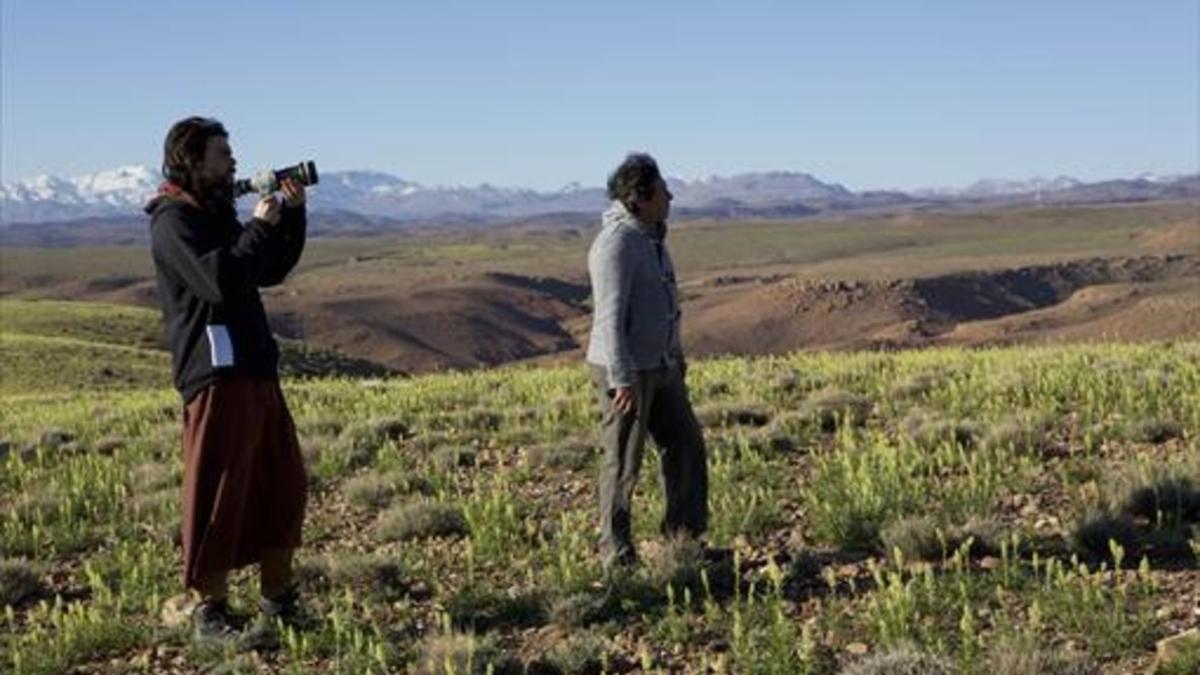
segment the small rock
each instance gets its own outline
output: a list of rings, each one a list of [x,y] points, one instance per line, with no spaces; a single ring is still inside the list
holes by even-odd
[[[53,449],[57,449],[75,439],[74,435],[62,429],[48,429],[41,435],[40,444]]]
[[[1036,521],[1034,527],[1039,530],[1055,527],[1060,523],[1057,518],[1053,516],[1049,516],[1047,517],[1041,518]]]
[[[857,642],[853,642],[845,646],[845,651],[853,655],[858,656],[866,655],[869,651],[869,647],[865,643]]]
[[[984,570],[994,570],[999,568],[1001,564],[1001,560],[993,556],[985,556],[979,560],[979,567]]]
[[[165,626],[173,628],[187,625],[190,621],[194,603],[188,594],[179,594],[171,597],[164,601],[160,614],[160,618]]]
[[[431,590],[428,585],[423,581],[415,581],[410,587],[408,593],[409,597],[415,600],[419,600],[427,598],[432,595]]]

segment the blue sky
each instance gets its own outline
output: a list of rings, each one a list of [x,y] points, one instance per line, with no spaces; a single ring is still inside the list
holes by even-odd
[[[966,184],[978,178],[1071,175],[1086,179],[1197,171],[1200,166],[1200,8],[1198,0],[941,2],[620,2],[269,2],[228,2],[3,0],[0,6],[0,178],[7,182],[43,173],[75,175],[127,164],[159,164],[163,134],[173,120],[197,112],[224,120],[243,171],[312,158],[324,169],[380,169],[428,184],[492,184],[555,188],[574,181],[597,185],[628,149],[653,151],[669,173],[684,177],[774,169],[806,171],[855,189]]]

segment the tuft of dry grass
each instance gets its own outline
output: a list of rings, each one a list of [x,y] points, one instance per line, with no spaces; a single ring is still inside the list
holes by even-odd
[[[956,552],[970,541],[970,556],[991,555],[999,550],[1003,535],[999,524],[985,520],[971,520],[965,524],[944,526],[930,516],[916,516],[897,520],[885,526],[880,533],[881,544],[885,555],[899,548],[906,559],[933,562],[941,561]]]
[[[525,462],[531,466],[538,466],[553,469],[561,469],[576,471],[586,468],[601,452],[595,444],[582,441],[569,439],[563,441],[538,444],[528,448],[525,453]]]
[[[825,388],[808,397],[803,409],[809,416],[817,421],[822,431],[831,433],[844,424],[857,427],[864,425],[871,414],[874,407],[870,400],[858,394],[835,388]]]
[[[418,500],[394,507],[381,515],[376,526],[377,536],[383,541],[401,541],[453,536],[469,536],[469,526],[460,508],[451,505],[427,500]]]
[[[770,413],[763,406],[730,404],[711,404],[696,410],[697,421],[705,428],[720,428],[740,426],[763,427],[770,421]]]
[[[842,675],[956,675],[960,671],[953,663],[941,657],[918,652],[912,649],[902,648],[869,656],[851,665],[842,671]]]
[[[366,589],[369,594],[386,601],[398,599],[408,594],[411,584],[402,565],[392,556],[375,553],[340,553],[336,555],[330,554],[297,564],[297,573],[309,583],[322,587]]]
[[[29,561],[16,559],[0,559],[0,606],[13,606],[18,605],[28,599],[36,597],[44,592],[45,588],[35,565]]]
[[[1008,644],[998,647],[989,654],[987,671],[993,675],[1100,675],[1101,671],[1098,665],[1087,655],[1058,650],[1031,649],[1023,645]]]
[[[416,675],[497,675],[519,672],[519,664],[514,664],[513,660],[505,656],[492,638],[468,633],[455,633],[427,637],[419,646],[419,655],[415,668]]]

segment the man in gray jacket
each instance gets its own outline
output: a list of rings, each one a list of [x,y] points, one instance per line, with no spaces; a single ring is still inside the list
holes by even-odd
[[[632,539],[631,503],[648,432],[660,449],[662,481],[667,508],[661,528],[664,534],[700,537],[707,526],[707,480],[706,451],[701,430],[693,413],[685,382],[686,367],[680,343],[678,295],[672,262],[665,245],[666,221],[672,197],[654,159],[646,154],[630,154],[608,179],[608,194],[613,203],[603,215],[602,227],[589,252],[588,263],[593,293],[594,313],[587,361],[601,401],[604,457],[600,480],[601,554],[606,569],[635,564],[636,554]]]

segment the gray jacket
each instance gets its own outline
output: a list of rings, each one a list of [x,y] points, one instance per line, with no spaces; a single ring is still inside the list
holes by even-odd
[[[606,368],[610,387],[616,388],[636,385],[639,371],[677,365],[682,358],[679,334],[680,315],[674,268],[664,242],[665,225],[653,226],[641,223],[619,202],[615,202],[603,215],[601,230],[591,245],[588,262],[593,298],[593,320],[590,341],[586,358],[589,363]]]

